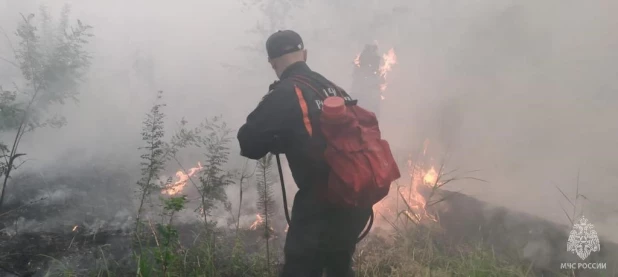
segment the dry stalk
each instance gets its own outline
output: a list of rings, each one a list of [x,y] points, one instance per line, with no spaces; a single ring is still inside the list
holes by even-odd
[[[151,230],[151,231],[153,234],[157,247],[160,247],[160,244],[159,244],[156,232],[154,229],[154,228],[150,219],[148,219],[149,226]]]

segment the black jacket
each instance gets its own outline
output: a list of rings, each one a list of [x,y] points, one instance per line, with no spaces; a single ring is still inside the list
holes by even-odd
[[[281,75],[280,81],[271,85],[271,89],[258,105],[256,109],[250,113],[245,124],[240,128],[237,136],[241,150],[241,155],[253,159],[258,159],[270,152],[277,152],[285,154],[295,181],[301,191],[307,188],[315,188],[317,184],[325,184],[330,170],[321,156],[325,146],[319,127],[319,117],[323,103],[322,98],[313,89],[329,95],[342,95],[347,97],[346,93],[334,84],[319,74],[313,71],[303,62],[298,62],[288,67]],[[306,83],[294,81],[293,76],[301,76]],[[295,91],[295,84],[302,90],[302,99]],[[306,119],[310,122],[310,126],[305,125]]]

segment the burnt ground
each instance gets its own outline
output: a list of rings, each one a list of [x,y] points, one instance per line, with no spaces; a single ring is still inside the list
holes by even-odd
[[[38,276],[44,274],[49,268],[54,266],[88,264],[96,265],[101,259],[102,254],[121,260],[131,250],[126,247],[129,238],[126,231],[130,218],[128,210],[118,207],[131,207],[131,191],[128,190],[129,174],[122,170],[109,165],[85,164],[80,168],[70,171],[64,171],[56,169],[24,173],[17,171],[9,183],[6,202],[0,213],[0,268],[17,276]]]
[[[57,274],[69,269],[78,276],[86,276],[100,268],[106,268],[114,272],[135,272],[135,260],[133,254],[131,231],[134,227],[133,192],[135,181],[125,169],[111,165],[89,164],[70,171],[55,169],[33,173],[16,174],[9,184],[6,204],[0,212],[0,276],[44,276],[49,272]],[[182,245],[189,247],[196,242],[196,237],[203,229],[203,224],[195,222],[180,222],[173,225],[178,231]],[[242,244],[248,254],[263,250],[262,231],[241,229]],[[215,230],[221,249],[232,249],[236,236],[229,226]],[[275,238],[271,245],[282,246],[285,234],[275,234]]]
[[[8,253],[3,251],[3,257],[0,266],[7,276],[41,276],[49,270],[61,269],[65,266],[69,266],[86,271],[91,267],[101,264],[105,259],[114,261],[121,264],[125,262],[128,266],[128,261],[123,261],[123,257],[127,257],[131,253],[129,237],[118,232],[110,231],[105,231],[94,234],[85,234],[77,232],[71,233],[56,233],[48,232],[22,233],[5,240],[0,247],[7,249]]]
[[[16,175],[9,190],[9,197],[0,217],[0,276],[44,276],[49,270],[62,271],[64,267],[73,269],[77,276],[85,276],[94,269],[104,266],[118,272],[130,272],[135,269],[130,232],[134,222],[132,197],[134,180],[121,168],[97,165],[86,165],[82,168],[68,172],[56,170]],[[458,194],[436,209],[445,235],[441,237],[443,245],[454,245],[460,243],[482,242],[491,246],[493,250],[514,261],[533,262],[535,276],[551,276],[564,262],[581,262],[577,256],[566,251],[566,243],[571,226],[556,224],[531,215],[511,211],[504,208],[493,206],[462,194]],[[588,257],[586,262],[606,262],[608,271],[601,275],[593,271],[580,271],[576,276],[616,276],[607,274],[613,270],[618,260],[618,245],[601,238],[601,251]],[[262,251],[261,231],[242,230],[243,245],[247,252]],[[202,224],[190,223],[180,223],[175,226],[179,231],[183,244],[191,245]],[[233,232],[224,227],[217,232],[221,244],[230,249],[235,237]],[[286,235],[279,234],[274,244],[281,246]]]
[[[48,272],[57,273],[69,268],[77,276],[86,276],[104,268],[116,273],[114,276],[124,276],[117,273],[124,272],[129,276],[133,276],[136,267],[132,247],[132,238],[129,234],[118,231],[102,231],[95,234],[75,232],[54,233],[50,232],[21,233],[8,239],[4,237],[0,246],[3,250],[3,256],[0,265],[0,276],[43,276]],[[242,230],[243,244],[247,254],[262,250],[263,241],[260,231]],[[203,226],[200,224],[174,226],[180,231],[181,243],[188,247],[195,243],[195,236]],[[235,237],[233,232],[218,231],[217,237],[222,249],[232,249]],[[282,243],[278,239],[275,243]],[[155,246],[153,241],[150,246]]]

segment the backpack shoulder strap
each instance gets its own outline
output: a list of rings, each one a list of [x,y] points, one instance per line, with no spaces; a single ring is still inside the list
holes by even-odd
[[[309,80],[308,79],[304,77],[299,75],[296,75],[289,78],[294,81],[302,84],[308,87],[312,90],[323,100],[328,97],[323,93],[318,90],[318,89],[311,85]]]
[[[324,99],[328,97],[328,96],[325,92],[321,92],[314,87],[310,85],[310,82],[315,81],[313,82],[324,83],[317,80],[301,75],[296,75],[291,77],[291,79],[295,80],[304,84],[308,86],[317,93]],[[337,96],[344,98],[349,97],[349,95],[343,89],[327,79],[318,73],[313,72],[316,74],[321,77],[328,82],[328,85],[332,86],[336,91]]]
[[[333,82],[329,80],[320,74],[316,72],[314,72],[314,73],[322,78],[322,79],[327,80],[327,82],[335,88],[338,95],[339,96],[345,99],[347,97],[349,97],[348,93],[340,87]]]
[[[305,85],[315,92],[319,96],[322,101],[330,96],[324,91],[320,91],[310,84],[312,80],[309,77],[304,76],[300,75],[295,75],[290,77],[291,80]],[[336,91],[336,95],[345,99],[346,105],[356,105],[358,100],[352,100],[348,93],[340,87],[323,77],[322,77],[330,83],[334,87]],[[313,80],[314,81],[318,82],[320,81]],[[317,74],[320,76],[322,75]]]

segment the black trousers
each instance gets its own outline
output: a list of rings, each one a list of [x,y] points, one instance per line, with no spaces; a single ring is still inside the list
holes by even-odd
[[[363,230],[371,214],[371,209],[355,209],[335,207],[319,201],[312,195],[305,194],[299,191],[295,197],[291,222],[288,231],[284,248],[285,264],[280,277],[322,277],[324,272],[330,277],[343,277],[354,276],[352,269],[352,257],[354,253],[358,237]]]

